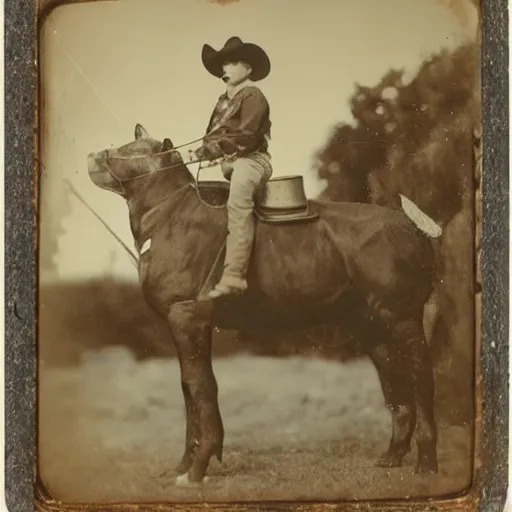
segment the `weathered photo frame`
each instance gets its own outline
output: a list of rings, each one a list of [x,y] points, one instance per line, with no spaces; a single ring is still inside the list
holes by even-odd
[[[270,510],[357,510],[363,507],[368,510],[502,510],[507,488],[508,410],[508,226],[508,23],[506,7],[503,2],[483,0],[480,7],[482,32],[481,43],[482,130],[475,134],[476,162],[483,197],[475,197],[476,210],[481,209],[481,218],[476,220],[475,243],[478,266],[474,269],[476,294],[481,290],[481,305],[475,299],[475,315],[481,327],[476,329],[475,424],[472,483],[467,494],[431,499],[419,499],[328,502],[286,502],[208,503],[208,508],[227,510],[265,509]],[[35,506],[41,510],[90,510],[151,508],[152,504],[130,503],[103,504],[99,503],[75,504],[56,501],[39,477],[37,450],[37,389],[38,268],[40,196],[41,164],[40,156],[41,116],[39,35],[43,21],[60,2],[49,1],[43,4],[8,0],[5,7],[6,25],[6,132],[5,145],[6,181],[6,365],[6,496],[10,510],[28,510]],[[202,510],[202,503],[160,503],[157,507],[172,510]]]

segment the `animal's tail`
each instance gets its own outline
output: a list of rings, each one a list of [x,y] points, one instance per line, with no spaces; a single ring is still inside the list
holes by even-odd
[[[439,238],[442,234],[442,229],[438,224],[406,197],[400,193],[401,205],[404,212],[419,229],[428,236],[432,238]]]

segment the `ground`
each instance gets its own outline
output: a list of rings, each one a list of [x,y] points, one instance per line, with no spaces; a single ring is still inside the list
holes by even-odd
[[[219,399],[226,433],[222,465],[213,459],[208,474],[210,479],[201,490],[185,489],[175,486],[174,468],[183,453],[185,424],[178,361],[171,359],[135,360],[127,349],[119,348],[90,352],[77,368],[40,368],[40,461],[41,475],[54,498],[66,501],[198,501],[311,500],[398,498],[459,493],[470,484],[471,432],[470,427],[440,426],[439,476],[414,476],[415,450],[408,456],[403,468],[390,470],[373,467],[373,462],[387,448],[390,432],[390,416],[384,404],[375,369],[366,359],[343,363],[299,357],[283,359],[240,355],[215,360],[214,368],[219,385]]]

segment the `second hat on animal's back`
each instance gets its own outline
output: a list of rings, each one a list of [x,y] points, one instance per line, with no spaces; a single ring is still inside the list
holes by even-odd
[[[256,81],[264,79],[270,73],[270,61],[265,51],[259,46],[255,44],[244,42],[238,37],[230,37],[220,50],[216,50],[206,43],[203,47],[201,56],[203,64],[209,73],[219,78],[223,75],[222,65],[228,61],[243,61],[247,63],[251,66],[252,70],[250,77],[251,80]]]

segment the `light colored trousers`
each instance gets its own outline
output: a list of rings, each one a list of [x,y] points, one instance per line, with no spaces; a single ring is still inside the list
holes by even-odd
[[[224,270],[224,276],[231,276],[245,279],[249,259],[252,248],[254,236],[254,220],[253,211],[257,195],[262,186],[271,178],[273,172],[269,154],[264,153],[255,153],[245,157],[239,158],[231,162],[222,164],[223,175],[230,181],[230,190],[227,204],[228,216],[228,234],[226,244],[226,252]]]

